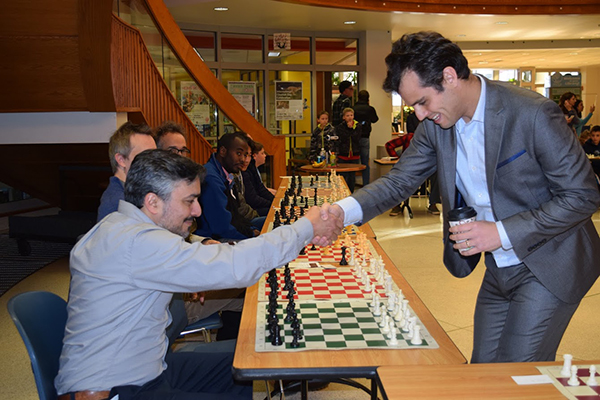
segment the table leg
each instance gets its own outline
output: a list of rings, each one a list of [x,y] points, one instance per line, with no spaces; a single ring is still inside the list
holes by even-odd
[[[378,400],[378,389],[377,380],[376,378],[372,378],[371,381],[371,399],[374,400]]]
[[[308,400],[308,380],[302,380],[301,383],[301,400]]]

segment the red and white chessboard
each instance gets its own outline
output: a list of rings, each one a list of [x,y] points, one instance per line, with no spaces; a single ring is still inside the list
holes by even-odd
[[[387,298],[384,286],[377,283],[373,275],[368,274],[371,284],[371,292],[365,291],[360,279],[353,274],[352,268],[344,267],[328,269],[316,267],[314,268],[291,268],[290,271],[291,278],[295,283],[294,287],[297,293],[293,296],[297,300],[306,300],[321,299],[325,300],[334,299],[370,299],[375,292],[383,299]],[[259,281],[258,301],[267,301],[270,293],[270,287],[266,279],[268,275],[264,274]],[[287,292],[284,288],[285,282],[283,269],[278,269],[277,274],[279,282],[278,300],[287,300]],[[399,289],[392,281],[392,288],[396,293]]]
[[[578,375],[579,386],[570,386],[568,383],[570,377],[563,377],[561,374],[562,366],[541,367],[541,366],[536,367],[541,373],[549,376],[552,380],[555,387],[567,398],[573,400],[600,400],[600,386],[589,386],[587,383],[590,375],[589,370],[590,365],[577,365],[578,369],[577,377]],[[600,382],[600,377],[596,373],[596,379]]]
[[[315,263],[331,263],[336,265],[339,264],[342,258],[342,254],[341,247],[336,246],[320,247],[315,245],[315,250],[311,250],[313,245],[309,245],[305,247],[305,254],[299,255],[294,261],[290,263],[290,267],[293,268],[297,266],[305,266],[305,264],[310,262]],[[371,243],[369,241],[369,249],[366,254],[367,260],[372,257],[377,257],[377,253]],[[363,260],[363,255],[356,249],[357,243],[351,239],[349,245],[355,246],[355,260]],[[346,261],[350,263],[351,255],[351,251],[348,245],[347,247],[346,254]]]

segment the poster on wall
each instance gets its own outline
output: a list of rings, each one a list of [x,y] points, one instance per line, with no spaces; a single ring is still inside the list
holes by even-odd
[[[276,120],[303,120],[303,82],[279,81],[275,81],[275,96]]]
[[[291,33],[276,33],[274,34],[273,35],[273,50],[291,50]]]
[[[257,89],[256,82],[238,81],[229,81],[228,84],[228,90],[232,95],[252,116],[256,117],[256,107]]]
[[[180,81],[181,89],[181,106],[197,129],[201,132],[203,132],[203,125],[210,125],[210,107],[207,99],[203,92],[195,82],[191,81]]]

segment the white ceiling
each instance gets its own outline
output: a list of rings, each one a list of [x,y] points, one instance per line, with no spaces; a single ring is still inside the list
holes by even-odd
[[[522,66],[534,66],[539,69],[577,69],[581,67],[600,64],[600,15],[523,15],[519,16],[436,14],[360,11],[300,5],[271,0],[164,0],[177,22],[189,26],[193,24],[204,25],[268,29],[287,31],[346,31],[389,30],[394,41],[405,33],[423,30],[434,30],[460,44],[469,60],[471,68],[516,68]],[[213,11],[216,6],[228,7],[229,11]],[[354,25],[345,25],[344,21],[356,21]]]

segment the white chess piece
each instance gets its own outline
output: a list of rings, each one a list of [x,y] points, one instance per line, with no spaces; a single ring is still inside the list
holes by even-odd
[[[567,383],[568,383],[569,386],[578,386],[580,385],[579,380],[577,374],[578,367],[574,365],[570,367],[572,368],[571,369],[570,378]]]
[[[591,365],[589,368],[589,378],[586,383],[587,383],[588,386],[597,386],[598,384],[596,377],[596,369],[595,365]]]
[[[366,286],[365,284],[364,290],[366,293],[370,293],[372,290],[370,280],[367,276],[366,282]]]
[[[391,336],[389,344],[393,346],[397,345],[398,344],[397,335],[396,337],[397,333],[396,327],[393,327],[393,328],[390,333]]]
[[[407,299],[403,299],[405,300],[402,300],[402,311],[404,312],[408,309],[408,305],[409,301]]]
[[[564,377],[569,377],[571,374],[571,364],[573,356],[570,354],[566,354],[563,356],[564,360],[563,366],[561,370],[560,375]]]
[[[373,315],[375,316],[379,316],[381,315],[381,311],[379,301],[378,301],[375,306],[373,311]]]
[[[375,305],[379,303],[379,297],[377,293],[375,292],[373,293],[372,302],[370,304],[371,307],[375,307]]]
[[[405,299],[404,295],[403,294],[402,289],[399,289],[397,293],[397,298],[398,302],[400,302]]]
[[[420,332],[421,326],[419,325],[415,325],[413,335],[411,340],[411,344],[416,345],[420,345],[422,344],[422,340]]]
[[[388,299],[388,303],[387,310],[391,312],[395,309],[395,295],[392,291],[392,293],[390,293],[390,297]]]
[[[395,336],[395,331],[396,331],[394,322],[392,318],[389,319],[388,328],[389,333],[388,331],[387,337],[390,339],[393,337],[391,336]]]
[[[351,248],[350,246],[350,253],[351,255],[349,265],[354,266],[355,266],[355,249],[353,245]],[[354,269],[355,271],[355,268]]]
[[[382,329],[383,328],[387,327],[388,323],[388,315],[384,313],[382,317],[381,321],[379,325]]]
[[[398,324],[398,325],[402,325],[403,317],[403,313],[400,307],[399,306],[394,316],[394,320],[399,323]]]
[[[412,317],[408,318],[408,320],[409,324],[408,325],[408,333],[407,337],[411,340],[414,334],[414,328],[416,324],[416,317]]]

